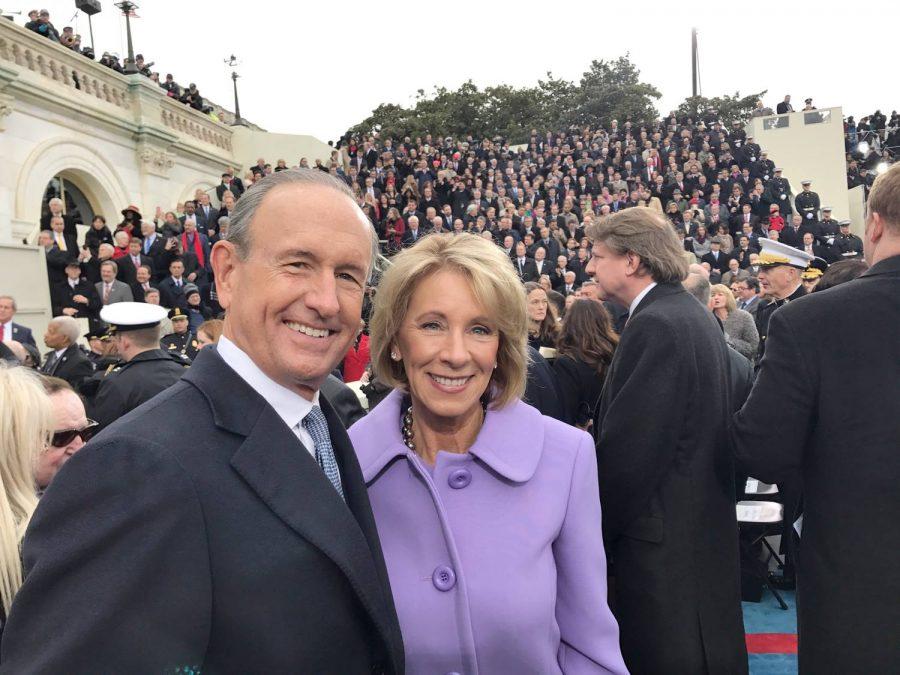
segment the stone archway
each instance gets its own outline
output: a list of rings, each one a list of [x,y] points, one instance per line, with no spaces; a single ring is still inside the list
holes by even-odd
[[[200,189],[210,195],[211,203],[215,204],[217,201],[215,190],[216,184],[208,180],[201,180],[193,182],[185,188],[179,196],[178,202],[182,203],[187,200],[193,199],[196,190]]]
[[[15,218],[20,222],[34,223],[32,230],[18,235],[28,237],[29,241],[34,241],[39,229],[42,197],[47,184],[54,176],[61,175],[75,183],[90,202],[95,213],[103,214],[114,223],[119,211],[129,201],[128,193],[122,180],[112,164],[99,154],[88,144],[69,138],[58,137],[47,140],[34,148],[22,166],[17,182],[15,209]]]

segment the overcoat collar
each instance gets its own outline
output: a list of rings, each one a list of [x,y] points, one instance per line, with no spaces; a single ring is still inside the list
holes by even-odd
[[[330,435],[343,480],[346,505],[342,500],[311,454],[266,401],[225,362],[213,347],[202,350],[182,379],[197,388],[208,401],[216,427],[244,437],[231,459],[231,465],[274,514],[304,539],[328,556],[347,578],[392,654],[398,643],[392,627],[388,601],[372,551],[380,551],[364,483],[353,460],[353,448],[335,413],[324,397],[320,397],[320,405],[328,422]],[[365,533],[360,526],[360,522],[372,525]]]
[[[628,319],[631,320],[647,307],[660,298],[675,295],[681,293],[686,293],[683,287],[680,283],[657,283],[657,285],[651,289],[638,305],[634,312]]]
[[[531,479],[536,471],[543,450],[544,428],[540,412],[519,400],[499,410],[488,408],[483,425],[474,443],[469,449],[469,453],[502,477],[512,482],[523,483]],[[396,389],[355,426],[365,433],[355,434],[354,447],[357,453],[366,483],[371,483],[394,458],[405,457],[410,452],[403,442],[400,418],[404,394]]]
[[[900,255],[896,255],[884,259],[875,264],[860,276],[866,277],[875,276],[886,274],[895,274],[900,273]]]

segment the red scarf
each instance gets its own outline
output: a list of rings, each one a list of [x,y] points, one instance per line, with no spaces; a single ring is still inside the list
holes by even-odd
[[[205,261],[203,251],[198,233],[194,233],[193,250],[194,254],[197,256],[200,267],[205,267]],[[187,233],[183,233],[181,237],[181,242],[183,250],[188,251],[188,242]]]

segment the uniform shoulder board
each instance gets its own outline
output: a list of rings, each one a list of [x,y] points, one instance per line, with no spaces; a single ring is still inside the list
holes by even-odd
[[[104,374],[104,376],[106,376],[115,371],[117,367],[116,364],[110,364],[106,370]]]

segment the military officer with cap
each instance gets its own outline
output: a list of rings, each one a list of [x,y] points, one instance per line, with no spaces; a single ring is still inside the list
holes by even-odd
[[[89,407],[89,417],[106,427],[178,381],[189,365],[188,361],[178,354],[172,354],[159,349],[159,323],[166,315],[166,309],[146,303],[122,302],[108,305],[101,310],[101,319],[109,324],[109,332],[116,345],[120,359],[116,364],[108,368]]]
[[[755,319],[760,338],[758,352],[757,365],[761,360],[765,351],[765,344],[770,317],[779,307],[806,294],[801,277],[802,272],[806,270],[816,257],[804,251],[784,243],[761,237],[758,241],[760,246],[758,279],[762,290],[770,302],[758,308]]]
[[[766,189],[769,198],[768,200],[770,204],[778,204],[780,213],[786,218],[793,213],[790,197],[792,193],[790,184],[788,180],[782,176],[782,168],[777,166],[774,170],[774,176],[769,182]]]
[[[747,157],[751,164],[755,162],[760,158],[762,153],[759,144],[755,143],[755,138],[751,135],[746,135],[745,149],[747,153]]]
[[[820,243],[829,247],[833,245],[835,239],[839,233],[839,224],[837,220],[832,217],[832,207],[825,205],[822,209],[822,218],[819,225],[819,231]]]
[[[841,220],[839,223],[839,234],[835,238],[832,247],[835,256],[838,260],[855,259],[863,258],[863,243],[861,239],[850,232],[851,220]]]
[[[811,180],[807,179],[801,181],[802,188],[802,192],[795,197],[795,204],[797,211],[803,218],[805,223],[810,223],[814,222],[818,219],[820,206],[820,200],[819,195],[811,190]]]
[[[199,344],[189,328],[189,317],[185,311],[177,307],[169,311],[168,316],[172,324],[173,332],[163,337],[160,341],[160,346],[163,350],[180,355],[192,362],[199,350]]]

